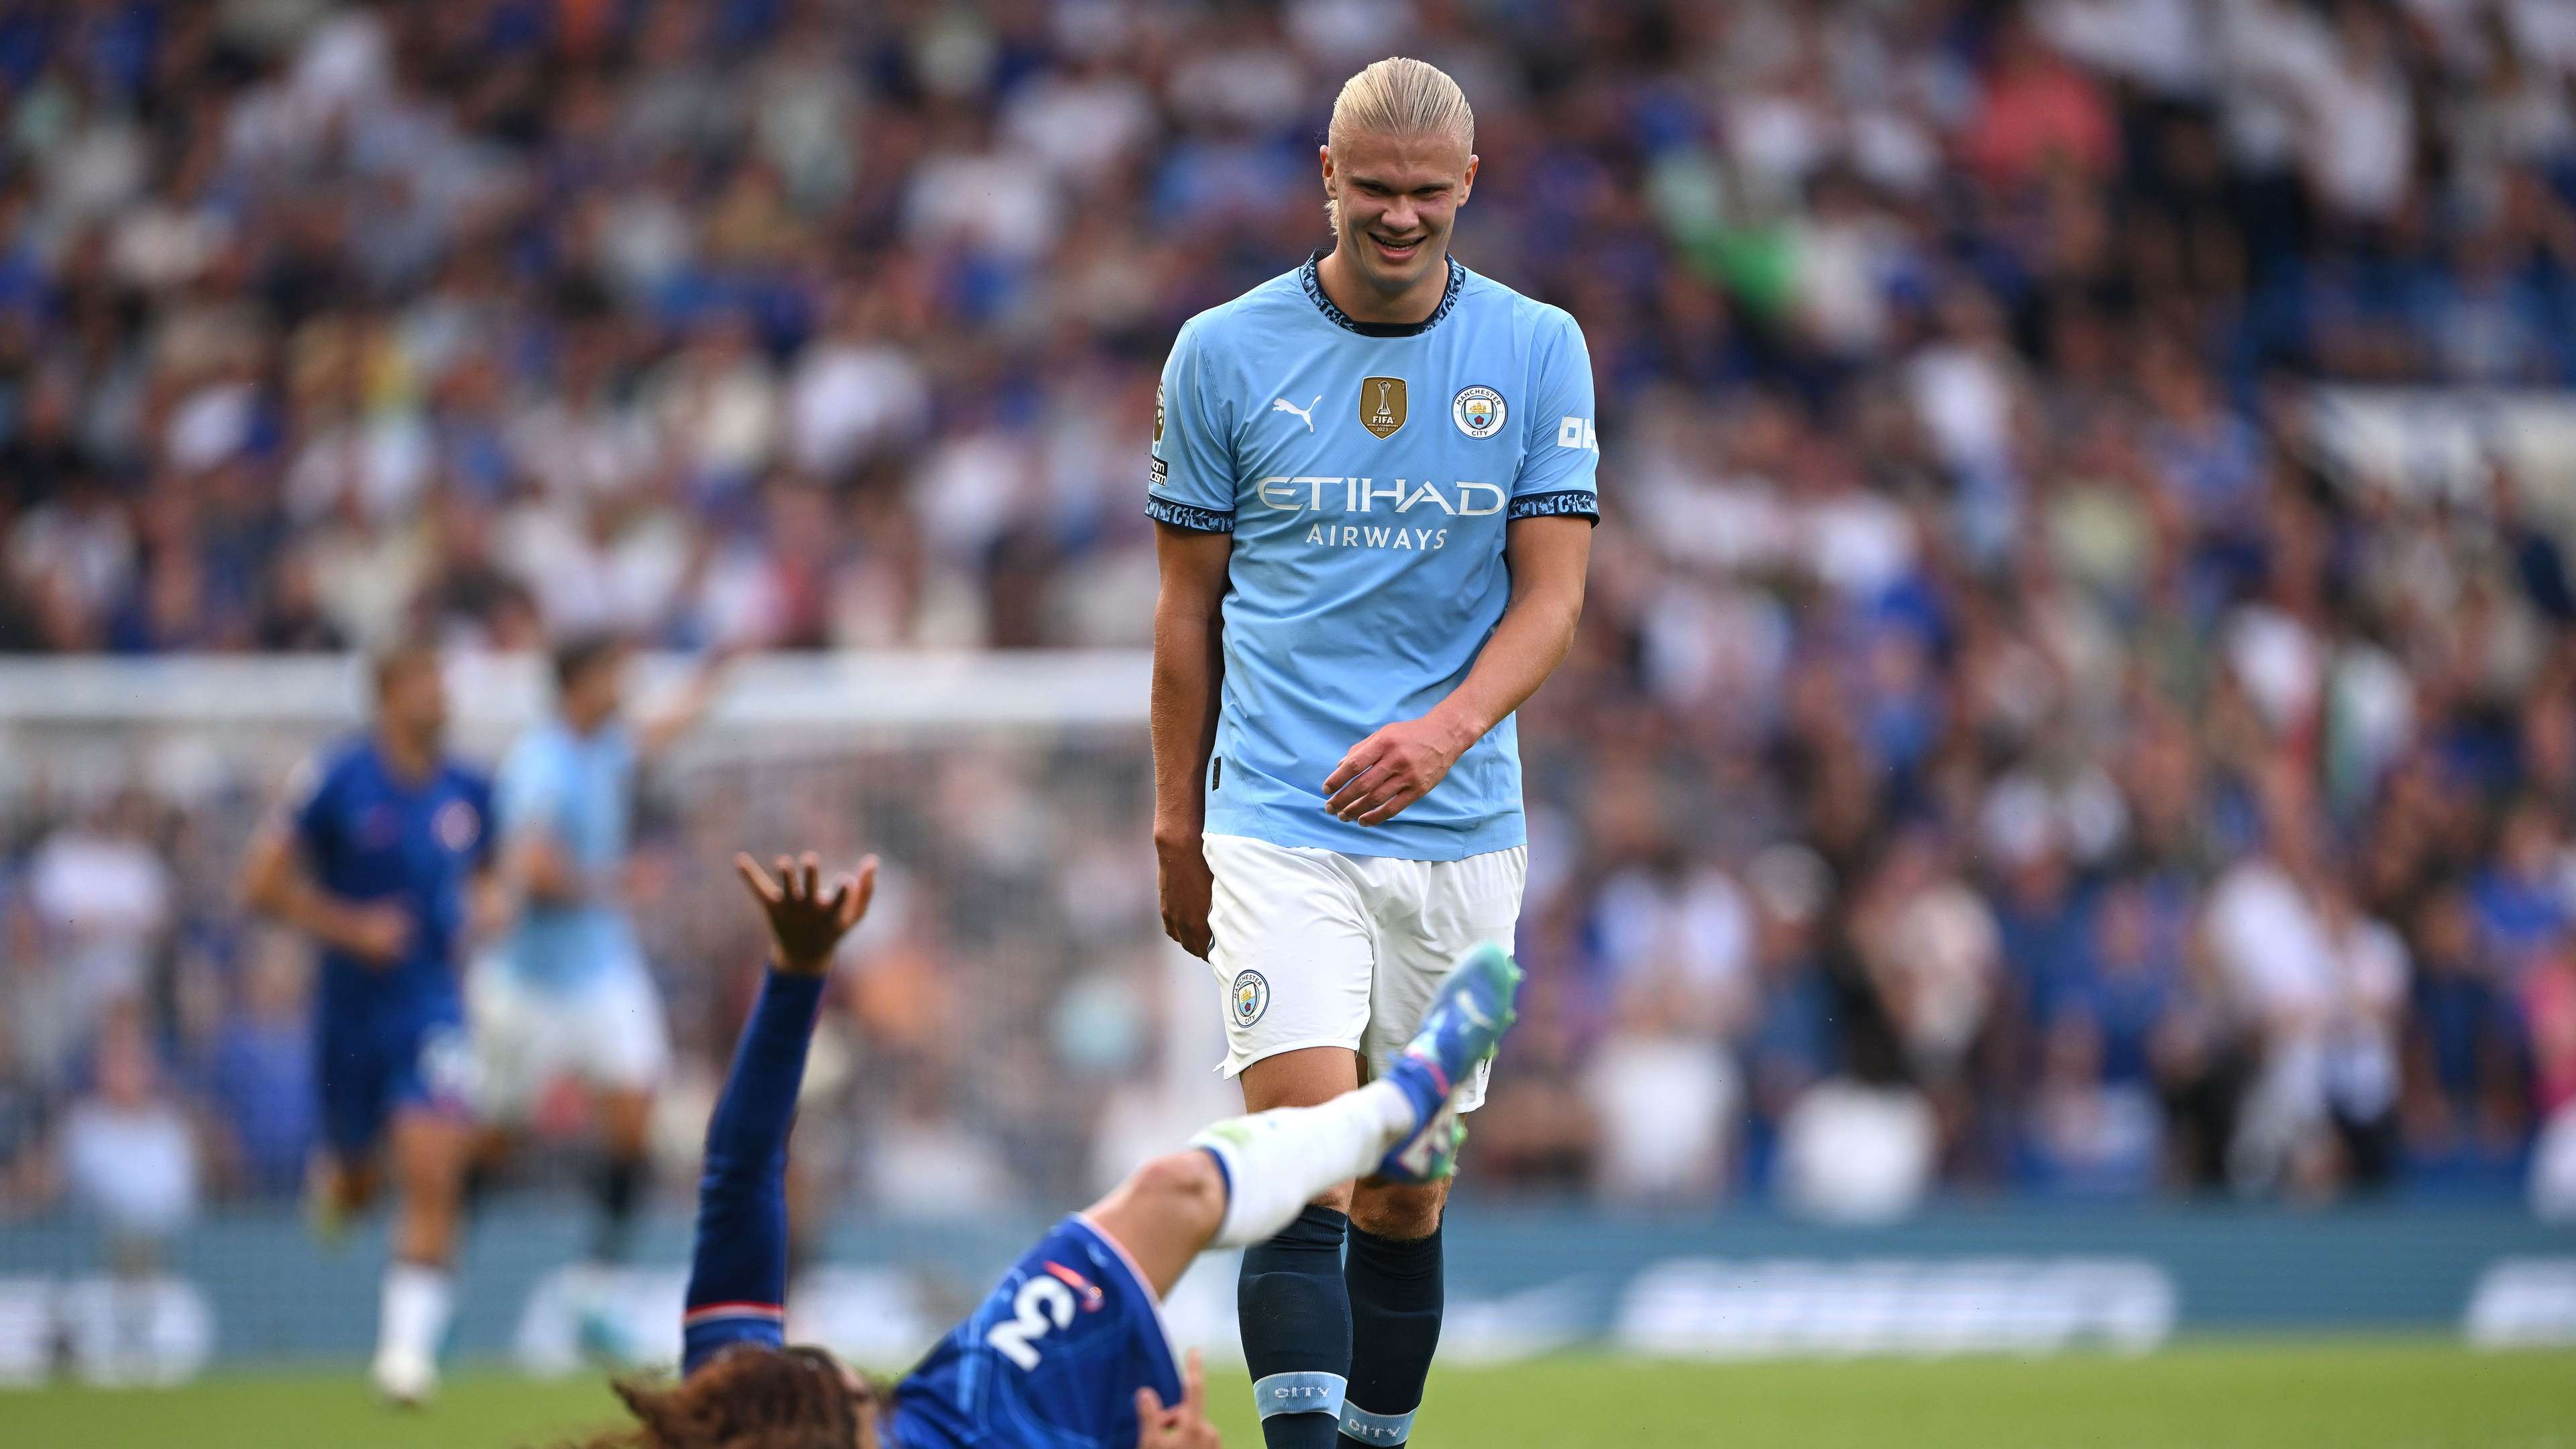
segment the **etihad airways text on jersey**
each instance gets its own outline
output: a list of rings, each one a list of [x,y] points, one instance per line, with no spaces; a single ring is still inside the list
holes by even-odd
[[[1254,485],[1257,498],[1270,509],[1287,512],[1322,511],[1337,504],[1343,512],[1372,513],[1380,501],[1392,505],[1387,511],[1404,515],[1417,507],[1434,508],[1453,517],[1483,516],[1501,512],[1508,501],[1504,488],[1488,483],[1464,481],[1443,485],[1427,479],[1409,481],[1398,477],[1381,486],[1374,478],[1333,476],[1273,476],[1260,479]]]

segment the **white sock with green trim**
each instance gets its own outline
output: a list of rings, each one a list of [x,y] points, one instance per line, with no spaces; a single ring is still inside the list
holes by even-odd
[[[1218,1122],[1198,1134],[1189,1144],[1215,1155],[1228,1178],[1229,1202],[1213,1246],[1239,1248],[1267,1241],[1289,1224],[1309,1201],[1334,1187],[1372,1172],[1385,1153],[1419,1125],[1415,1106],[1400,1088],[1382,1079],[1316,1107],[1279,1109]]]

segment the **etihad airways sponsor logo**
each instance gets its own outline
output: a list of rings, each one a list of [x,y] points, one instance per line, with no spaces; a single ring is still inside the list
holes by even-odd
[[[1508,502],[1504,488],[1488,483],[1465,481],[1442,484],[1426,479],[1417,480],[1332,476],[1276,476],[1259,479],[1254,488],[1260,503],[1273,510],[1287,512],[1319,512],[1334,508],[1350,513],[1385,511],[1400,514],[1433,509],[1454,517],[1473,517],[1500,513]]]
[[[1304,541],[1310,544],[1343,548],[1368,548],[1431,551],[1445,548],[1449,532],[1447,528],[1433,529],[1362,525],[1319,524],[1311,525]]]

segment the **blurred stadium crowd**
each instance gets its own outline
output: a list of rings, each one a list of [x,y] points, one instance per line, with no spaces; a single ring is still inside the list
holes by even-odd
[[[2503,467],[2469,497],[2334,468],[2307,441],[2313,382],[2563,389],[2576,375],[2576,7],[2550,0],[1847,0],[1817,3],[457,0],[431,5],[95,0],[0,6],[0,638],[15,651],[307,650],[359,645],[425,620],[465,649],[521,649],[576,628],[786,648],[1140,645],[1154,585],[1142,471],[1156,369],[1181,320],[1292,264],[1323,236],[1313,151],[1334,85],[1395,50],[1450,68],[1477,106],[1483,170],[1457,244],[1464,262],[1576,313],[1602,384],[1605,513],[1577,655],[1526,712],[1535,866],[1523,940],[1537,994],[1476,1135],[1479,1180],[1668,1202],[1772,1194],[1822,1212],[1898,1208],[1929,1189],[2079,1194],[2517,1191],[2543,1122],[2576,1102],[2576,595],[2550,490]],[[929,783],[871,775],[792,795],[842,836],[908,818],[934,896],[903,962],[856,987],[861,1091],[902,1108],[876,1197],[1062,1194],[1098,1112],[1050,1080],[1136,1071],[1123,973],[1155,955],[1139,760],[962,759]],[[77,1190],[101,1139],[159,1137],[216,1191],[286,1192],[309,1136],[295,953],[241,930],[222,885],[246,809],[129,793],[82,803],[17,796],[1,885],[11,1026],[0,1038],[0,1202]],[[745,944],[694,885],[758,791],[689,787],[661,817],[663,969],[704,1066]],[[1008,1074],[965,1093],[939,994],[1028,1025]],[[1006,953],[970,939],[998,899],[1050,901],[1040,941]]]

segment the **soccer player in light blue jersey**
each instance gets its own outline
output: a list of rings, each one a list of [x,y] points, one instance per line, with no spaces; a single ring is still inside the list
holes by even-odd
[[[471,1004],[478,1072],[478,1104],[496,1130],[522,1127],[549,1085],[570,1078],[587,1088],[604,1151],[596,1182],[603,1215],[592,1257],[603,1264],[620,1260],[645,1179],[651,1105],[671,1057],[662,1005],[624,902],[637,766],[690,729],[712,703],[721,663],[700,670],[676,707],[633,730],[623,720],[628,649],[620,639],[600,636],[570,641],[555,653],[558,712],[517,739],[504,761],[493,795],[503,874],[521,903],[510,936],[475,968]]]
[[[1417,60],[1371,64],[1339,92],[1320,163],[1334,243],[1299,267],[1185,324],[1162,374],[1148,496],[1161,560],[1152,704],[1162,911],[1171,936],[1214,966],[1248,1111],[1323,1103],[1386,1069],[1451,960],[1474,940],[1513,938],[1527,858],[1514,712],[1566,654],[1579,617],[1596,503],[1597,439],[1588,349],[1572,317],[1471,272],[1447,254],[1453,223],[1477,179],[1471,109],[1450,77]],[[1444,1179],[1338,1188],[1245,1258],[1239,1292],[1242,1334],[1270,1449],[1406,1443],[1439,1332]],[[1482,1068],[1452,1105],[1470,1111],[1484,1096]]]

